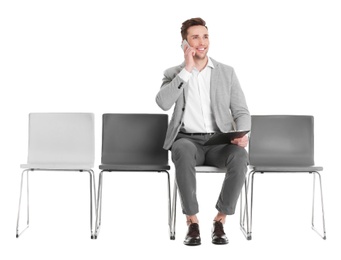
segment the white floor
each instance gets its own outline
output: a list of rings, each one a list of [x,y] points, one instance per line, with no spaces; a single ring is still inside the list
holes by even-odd
[[[1,224],[0,255],[1,259],[97,259],[214,259],[220,257],[227,259],[340,259],[340,187],[339,153],[340,105],[338,91],[341,85],[340,76],[341,47],[339,6],[334,0],[298,1],[232,1],[184,1],[81,1],[75,0],[59,1],[0,1],[0,81],[1,91],[0,114],[0,151],[1,168],[0,190]],[[210,236],[212,220],[216,212],[214,207],[220,188],[222,175],[211,176],[204,174],[198,176],[199,213],[202,242],[200,247],[185,247],[182,242],[187,230],[178,202],[178,216],[175,242],[169,239],[167,220],[167,195],[165,175],[153,173],[104,174],[102,230],[97,240],[90,240],[89,213],[89,177],[83,173],[71,173],[35,172],[30,175],[31,198],[30,227],[18,240],[15,233],[21,171],[19,165],[26,162],[27,144],[28,112],[94,112],[96,120],[96,174],[100,163],[101,117],[102,113],[173,113],[163,111],[155,104],[155,97],[161,85],[164,69],[182,63],[180,31],[181,23],[186,19],[198,16],[206,20],[209,29],[211,45],[209,55],[217,60],[234,67],[246,97],[251,114],[306,114],[315,116],[315,162],[325,168],[322,173],[326,216],[327,240],[323,240],[310,229],[312,178],[308,175],[257,175],[255,185],[255,203],[252,241],[247,241],[239,229],[239,211],[228,219],[225,229],[230,241],[226,246],[211,245]],[[171,179],[174,175],[174,168],[172,164]]]

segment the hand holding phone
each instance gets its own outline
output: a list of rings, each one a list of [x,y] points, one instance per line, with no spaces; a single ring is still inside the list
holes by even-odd
[[[191,47],[187,41],[188,40],[183,40],[182,44],[181,46],[184,52],[185,60],[186,65],[185,68],[190,73],[195,65],[194,60],[193,58],[195,54],[195,50],[192,48]]]
[[[187,41],[188,40],[183,40],[181,47],[185,52],[185,46],[191,47],[190,46]]]

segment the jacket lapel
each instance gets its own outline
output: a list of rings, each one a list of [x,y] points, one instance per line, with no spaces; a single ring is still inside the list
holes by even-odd
[[[210,94],[211,102],[213,110],[214,111],[216,107],[216,102],[213,101],[216,101],[217,88],[219,79],[219,71],[218,67],[219,65],[215,60],[211,59],[214,66],[214,67],[211,72],[210,89]]]

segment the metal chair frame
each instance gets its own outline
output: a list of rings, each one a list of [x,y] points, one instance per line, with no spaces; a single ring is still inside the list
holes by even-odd
[[[22,172],[21,177],[19,204],[17,217],[16,234],[17,239],[23,232],[29,228],[29,211],[30,213],[29,206],[29,171],[67,171],[84,172],[88,172],[90,176],[90,223],[91,239],[95,238],[94,237],[95,231],[96,211],[93,207],[96,207],[96,194],[95,175],[93,169],[81,169],[77,170],[63,169],[37,169],[31,168],[33,169],[26,169]],[[19,225],[21,214],[21,206],[23,194],[24,182],[25,174],[26,176],[26,199],[27,203],[26,208],[27,215],[26,216],[26,227],[21,230]]]
[[[94,239],[97,239],[100,231],[102,219],[102,200],[103,180],[103,173],[106,172],[111,172],[116,171],[114,172],[118,172],[120,171],[112,170],[102,170],[99,175],[98,188],[97,204],[96,217],[97,215],[96,222],[96,226],[95,230]],[[170,235],[172,230],[171,221],[171,203],[170,182],[170,175],[168,171],[166,170],[160,170],[156,172],[162,172],[166,173],[167,177],[167,185],[168,205],[168,221]],[[150,172],[148,171],[143,171],[146,172]]]
[[[241,190],[240,197],[240,228],[243,233],[243,234],[248,241],[252,238],[248,236],[249,224],[248,204],[247,189],[247,180],[245,179],[244,187],[245,193],[245,203],[243,203],[243,193]],[[175,240],[175,236],[176,232],[175,228],[176,224],[176,215],[177,195],[178,189],[176,179],[174,180],[173,195],[172,209],[171,224],[171,234],[170,238],[171,240]],[[221,168],[210,166],[196,166],[195,168],[197,173],[226,173],[226,169],[225,168]],[[246,221],[247,228],[245,230],[245,219]]]
[[[311,228],[322,238],[326,240],[325,216],[324,211],[323,195],[322,188],[322,181],[321,174],[317,171],[311,171],[305,173],[313,174],[313,185],[312,206]],[[250,213],[249,222],[250,223],[247,223],[248,228],[245,228],[245,220],[241,221],[241,227],[243,231],[250,240],[251,240],[252,236],[252,227],[253,213],[254,191],[254,177],[256,173],[262,173],[260,174],[269,173],[277,173],[275,172],[271,172],[251,170],[248,174],[247,180],[248,186],[247,185],[247,190],[249,190],[249,185],[251,185],[250,196],[250,200],[249,209],[246,210]],[[315,209],[316,179],[316,174],[318,177],[319,181],[319,185],[321,205],[322,227],[322,232],[316,229],[315,226]],[[294,173],[292,172],[285,172],[288,173]],[[278,172],[281,173],[286,173],[284,172]]]

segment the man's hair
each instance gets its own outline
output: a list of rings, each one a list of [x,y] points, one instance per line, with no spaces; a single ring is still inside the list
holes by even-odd
[[[188,35],[187,31],[189,27],[198,25],[205,26],[207,29],[206,23],[203,19],[198,17],[199,18],[193,18],[189,19],[182,23],[181,32],[182,40],[183,40],[187,39],[187,35]]]

